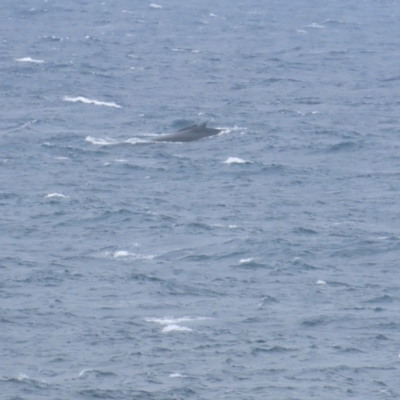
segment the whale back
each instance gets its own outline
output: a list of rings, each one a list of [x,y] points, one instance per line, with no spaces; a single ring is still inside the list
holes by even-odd
[[[198,126],[195,124],[190,126],[188,126],[180,129],[176,132],[181,132],[192,129],[196,128]]]
[[[186,142],[200,139],[206,137],[216,135],[221,132],[221,129],[209,128],[206,127],[207,121],[199,125],[196,124],[189,126],[180,129],[174,133],[163,135],[159,137],[154,139],[154,141],[161,142]]]

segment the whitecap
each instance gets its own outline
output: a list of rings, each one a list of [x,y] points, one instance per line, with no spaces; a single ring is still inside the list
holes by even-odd
[[[326,282],[322,280],[318,280],[316,283],[319,285],[326,285]]]
[[[30,57],[23,57],[25,58],[16,59],[17,62],[23,62],[40,63],[44,63],[44,60],[41,60],[33,59]]]
[[[69,197],[59,193],[53,193],[46,195],[45,198],[69,198]]]
[[[187,327],[176,325],[169,325],[164,328],[163,328],[162,332],[165,333],[171,332],[174,331],[184,332],[188,332],[192,331],[192,329]]]
[[[250,162],[236,157],[230,157],[225,161],[223,162],[226,164],[231,164],[236,163],[239,164],[246,163]]]
[[[163,6],[153,3],[152,2],[149,6],[150,8],[157,9],[161,9],[162,7]]]
[[[64,96],[63,99],[64,101],[75,102],[81,102],[85,104],[90,104],[106,106],[110,107],[121,108],[121,106],[113,102],[104,102],[87,98],[82,96],[74,97]]]

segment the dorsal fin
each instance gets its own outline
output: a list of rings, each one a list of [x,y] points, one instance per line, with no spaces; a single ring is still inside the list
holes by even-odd
[[[207,122],[202,123],[200,126],[199,124],[199,128],[206,128],[206,126]]]

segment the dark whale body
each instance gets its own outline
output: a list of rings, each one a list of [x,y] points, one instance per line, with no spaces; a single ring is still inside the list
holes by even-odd
[[[206,127],[206,122],[200,125],[192,125],[181,129],[174,133],[161,136],[152,140],[160,142],[186,142],[196,140],[207,137],[219,134],[222,130],[221,129],[209,128]]]

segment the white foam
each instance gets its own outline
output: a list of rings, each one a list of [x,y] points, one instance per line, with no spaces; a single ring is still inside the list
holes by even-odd
[[[162,7],[163,6],[153,3],[152,2],[149,6],[154,9],[161,9]]]
[[[228,228],[231,229],[235,229],[239,227],[236,225],[229,225]]]
[[[131,138],[126,140],[122,142],[120,142],[114,139],[108,138],[96,138],[91,136],[87,136],[85,139],[86,141],[95,145],[102,146],[108,146],[122,144],[124,144],[122,143],[134,145],[136,144],[151,143],[151,141],[145,139],[137,138]],[[122,161],[120,160],[116,160],[116,162],[126,162],[126,160]]]
[[[172,373],[174,374],[170,374],[169,377],[172,378],[181,378],[186,377],[186,376],[179,373]]]
[[[150,141],[148,140],[143,139],[139,138],[129,138],[131,139],[127,139],[124,143],[132,144],[133,145],[141,143],[150,143]]]
[[[318,24],[314,22],[315,23],[312,23],[306,26],[307,27],[312,28],[316,28],[321,29],[326,27],[322,25],[320,25]]]
[[[25,375],[27,374],[21,373],[17,376],[17,380],[21,381],[26,379],[30,379],[29,376]]]
[[[85,140],[88,142],[92,143],[92,144],[101,146],[114,145],[118,144],[118,142],[114,140],[106,138],[106,139],[99,138],[95,138],[91,136],[87,136]]]
[[[163,333],[174,332],[172,331],[183,332],[189,332],[193,330],[186,326],[182,326],[177,324],[184,322],[191,322],[210,319],[211,318],[201,317],[194,318],[190,317],[182,317],[178,318],[170,317],[163,318],[145,318],[145,322],[152,322],[157,323],[162,325],[166,325],[162,330]]]
[[[139,260],[150,260],[154,259],[155,255],[150,255],[134,253],[126,250],[116,250],[114,251],[105,251],[97,254],[98,257],[110,259],[120,259]],[[139,246],[136,244],[134,244],[134,246]]]
[[[94,370],[92,369],[86,369],[82,370],[79,374],[79,377],[83,376],[86,372],[90,372]]]
[[[147,322],[152,322],[157,323],[163,325],[170,325],[179,323],[184,322],[189,322],[209,319],[210,318],[202,317],[193,318],[191,317],[182,317],[178,318],[170,317],[166,317],[164,318],[145,318],[146,323]]]
[[[75,102],[81,102],[85,104],[90,104],[106,106],[110,107],[121,108],[121,106],[113,102],[104,102],[96,100],[86,98],[81,96],[75,97],[64,96],[63,99],[64,101]]]
[[[16,59],[17,62],[22,62],[39,63],[44,63],[44,60],[41,60],[33,59],[30,57],[23,57],[25,58]]]
[[[252,258],[242,259],[238,262],[241,264],[245,264],[250,263],[255,260],[253,259],[255,258],[250,257]]]
[[[45,198],[69,198],[69,197],[59,193],[53,193],[46,195]]]
[[[21,130],[31,125],[32,124],[36,123],[37,121],[38,120],[34,119],[30,121],[29,121],[14,129],[11,131],[16,131]]]
[[[315,111],[307,112],[296,111],[296,113],[302,116],[313,115],[319,114],[319,111]]]
[[[184,326],[174,325],[169,325],[164,328],[163,328],[162,332],[165,333],[171,332],[174,331],[185,332],[189,332],[193,330],[189,328]]]
[[[142,255],[138,254],[123,250],[118,250],[120,251],[115,251],[112,256],[114,258],[127,258],[145,260],[150,260],[154,258],[154,256],[152,255]],[[107,256],[108,254],[109,253],[104,254]]]
[[[326,282],[322,280],[318,280],[316,283],[319,285],[326,285]]]
[[[236,157],[230,157],[225,161],[223,162],[226,164],[230,164],[237,163],[239,164],[246,163],[250,162]]]
[[[232,132],[240,132],[241,134],[245,134],[247,130],[247,128],[246,127],[242,127],[235,125],[235,126],[230,128],[226,127],[218,127],[218,128],[223,130],[219,135]]]
[[[116,258],[124,257],[128,257],[131,253],[130,253],[127,251],[115,251],[113,257]]]

